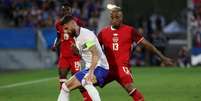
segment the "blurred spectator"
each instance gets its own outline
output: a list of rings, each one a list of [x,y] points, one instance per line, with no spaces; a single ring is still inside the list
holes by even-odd
[[[161,50],[159,51],[163,54],[165,54],[165,50],[167,46],[167,39],[165,35],[164,34],[161,29],[157,29],[152,35],[152,36],[151,40],[153,41],[151,41],[154,46],[159,50]],[[157,55],[153,54],[152,55],[152,56],[150,60],[151,60],[151,64],[154,65],[160,65],[160,59]]]
[[[150,16],[151,26],[152,30],[155,31],[158,29],[163,29],[165,25],[165,18],[161,15],[157,14],[153,14]]]
[[[137,46],[135,49],[135,52],[133,52],[133,55],[131,59],[131,65],[140,66],[144,66],[145,62],[144,64],[144,54],[141,48],[142,47]]]
[[[178,58],[177,63],[179,67],[190,67],[191,63],[191,60],[190,55],[187,48],[186,47],[182,47],[179,52],[178,54],[179,54]]]
[[[78,3],[74,2],[72,6],[72,14],[73,16],[80,17],[81,13],[79,6],[78,8]]]
[[[191,19],[190,28],[191,26],[191,32],[193,35],[193,46],[197,48],[201,48],[201,1],[199,0],[194,0],[194,4],[195,2],[194,6],[193,15]]]
[[[98,13],[97,12],[93,12],[95,13],[92,13],[92,15],[90,19],[89,20],[89,29],[93,30],[96,34],[97,30],[98,22],[99,21],[98,17]]]
[[[134,23],[134,27],[135,25],[137,29],[138,27],[138,31],[143,34],[143,35],[147,40],[151,41],[151,35],[153,32],[152,26],[152,22],[148,14],[147,16],[138,15],[134,17],[135,22]]]
[[[54,23],[53,23],[57,16],[59,11],[60,2],[58,2],[62,0],[16,0],[2,0],[0,5],[4,18],[2,19],[6,19],[8,23],[7,27],[8,26],[15,27],[40,27],[38,28],[49,27],[54,26]],[[74,16],[81,18],[81,20],[84,20],[87,26],[85,26],[93,29],[91,30],[96,30],[97,25],[99,16],[102,9],[102,0],[67,0],[72,2],[72,11]]]

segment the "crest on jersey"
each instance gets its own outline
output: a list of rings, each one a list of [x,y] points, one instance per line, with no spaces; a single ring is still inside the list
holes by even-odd
[[[113,42],[113,43],[117,43],[119,40],[119,38],[118,37],[114,37],[112,38]]]
[[[118,33],[113,33],[113,36],[118,36]]]

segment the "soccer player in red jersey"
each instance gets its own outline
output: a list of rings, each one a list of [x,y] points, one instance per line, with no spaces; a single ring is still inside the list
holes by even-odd
[[[105,52],[108,62],[109,62],[110,70],[108,77],[105,84],[109,83],[114,80],[116,80],[129,94],[133,99],[133,101],[144,101],[144,98],[140,91],[135,88],[132,84],[133,84],[133,78],[131,72],[131,66],[129,62],[131,55],[132,46],[134,42],[139,45],[142,45],[147,49],[155,53],[160,56],[162,62],[163,61],[166,65],[171,65],[172,63],[171,59],[170,59],[166,57],[160,52],[139,33],[136,30],[136,29],[130,26],[126,25],[122,23],[123,19],[123,15],[121,10],[122,9],[118,7],[111,9],[111,15],[110,13],[111,19],[111,25],[106,27],[101,30],[98,36],[100,44],[102,44],[102,46]]]
[[[62,12],[61,17],[58,18],[55,22],[55,24],[57,32],[57,37],[54,44],[54,49],[57,48],[59,54],[58,55],[58,67],[60,82],[60,87],[61,89],[61,85],[68,79],[66,78],[69,71],[71,71],[71,73],[72,75],[79,71],[80,71],[81,64],[80,63],[80,55],[75,52],[76,50],[75,45],[75,41],[72,36],[68,36],[70,35],[63,29],[62,23],[61,25],[62,17],[69,15],[71,15],[71,6],[68,2],[64,2],[66,3],[62,4],[61,9]],[[92,101],[86,90],[84,88],[80,88],[80,93],[81,91],[83,98],[84,96],[84,101]],[[79,19],[74,17],[74,19],[77,23],[78,25],[82,25],[80,20]]]

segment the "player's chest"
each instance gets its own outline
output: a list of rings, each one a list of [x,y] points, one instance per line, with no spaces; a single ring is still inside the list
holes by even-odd
[[[105,43],[117,43],[121,44],[130,43],[132,38],[131,33],[127,31],[109,31],[108,33],[104,35],[103,39]]]

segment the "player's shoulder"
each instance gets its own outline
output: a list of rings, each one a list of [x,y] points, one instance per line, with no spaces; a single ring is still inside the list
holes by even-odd
[[[101,29],[101,33],[103,31],[111,30],[111,25],[109,25],[104,27]]]
[[[80,36],[79,34],[78,39],[84,40],[95,39],[96,37],[93,31],[90,30],[86,28],[80,27]]]
[[[86,28],[82,27],[79,27],[82,29],[80,30],[86,33],[92,33],[94,32]]]
[[[134,30],[132,29],[136,29],[132,26],[128,25],[123,24],[125,25],[122,25],[124,28]]]
[[[101,29],[98,34],[99,36],[105,34],[107,34],[111,29],[111,24],[110,26],[106,26]]]
[[[85,35],[95,35],[94,32],[86,28],[82,27],[80,27],[81,29],[80,28],[81,33],[83,33]]]

